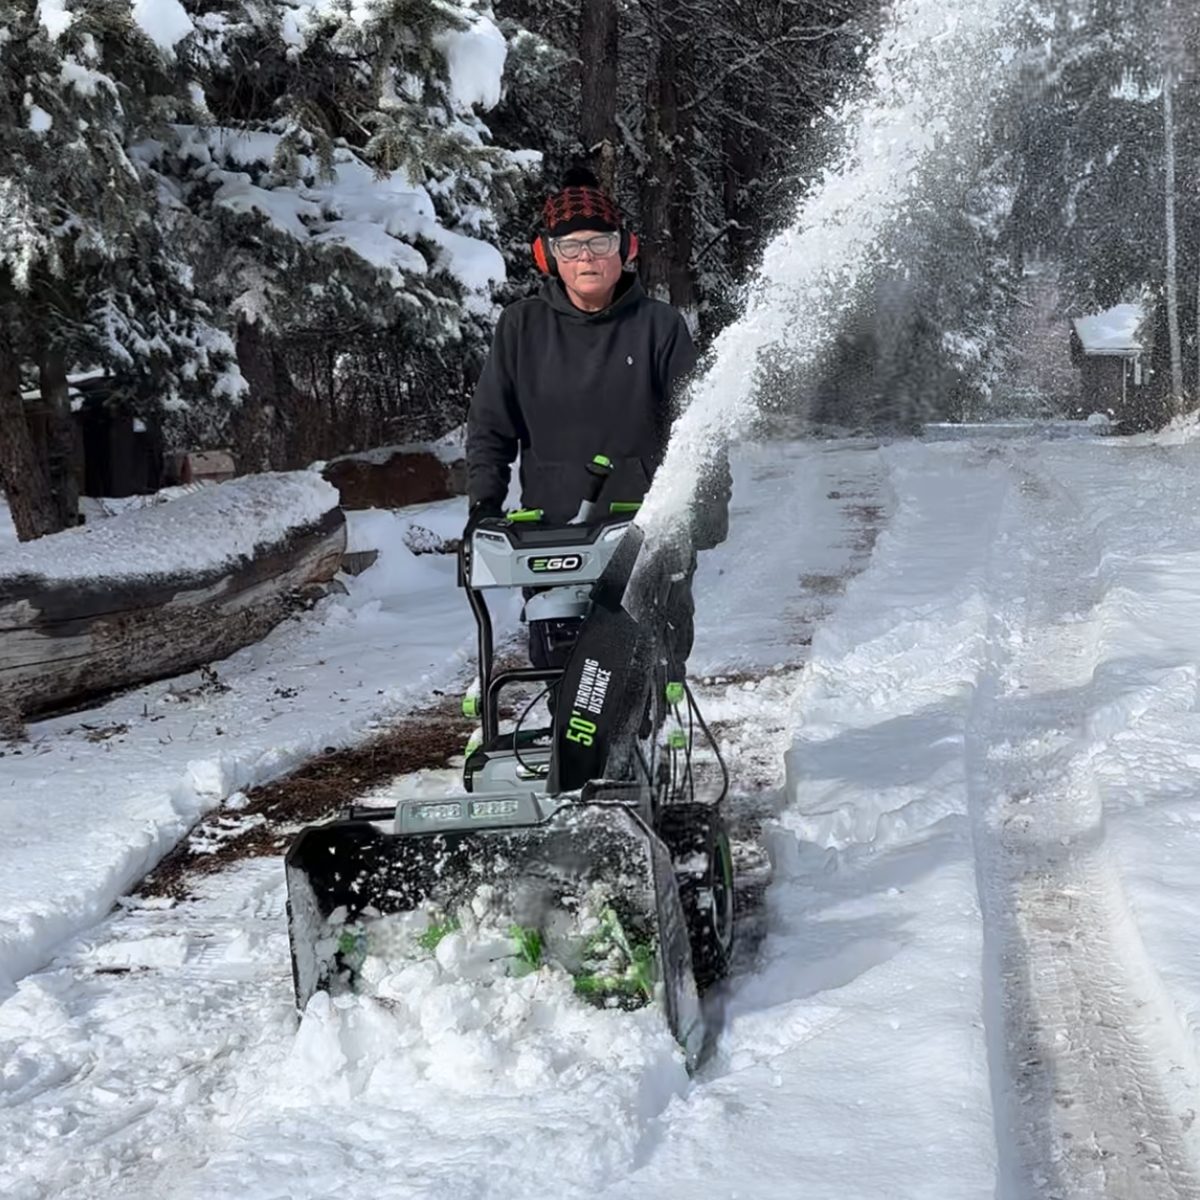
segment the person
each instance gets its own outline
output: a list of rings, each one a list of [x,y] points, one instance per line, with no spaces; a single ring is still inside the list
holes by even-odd
[[[502,514],[514,460],[520,459],[521,506],[541,510],[546,523],[565,523],[575,516],[588,483],[587,466],[596,455],[605,455],[613,466],[598,499],[603,509],[611,502],[637,503],[643,499],[665,452],[679,386],[697,362],[697,352],[681,312],[647,295],[636,273],[637,238],[626,226],[618,207],[590,172],[576,167],[546,201],[532,253],[545,278],[537,294],[512,303],[503,310],[469,412],[466,447],[469,507],[467,538],[480,519]],[[723,502],[693,539],[698,549],[723,541],[728,522]],[[680,631],[684,659],[691,644],[691,602],[688,588],[686,630]],[[531,640],[531,657],[537,667],[545,665],[546,652]]]

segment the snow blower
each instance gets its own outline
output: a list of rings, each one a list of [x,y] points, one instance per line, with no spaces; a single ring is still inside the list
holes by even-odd
[[[301,1012],[316,990],[356,989],[370,957],[394,951],[415,958],[434,957],[450,931],[505,930],[512,970],[521,972],[552,964],[571,973],[577,994],[608,1008],[660,1004],[691,1065],[697,1060],[704,1034],[698,994],[726,974],[732,953],[734,893],[732,854],[722,815],[729,774],[670,647],[683,573],[667,548],[652,551],[633,521],[638,505],[596,503],[611,465],[599,456],[589,466],[589,492],[571,523],[549,526],[536,509],[483,520],[460,549],[459,575],[478,625],[479,679],[463,708],[482,722],[464,763],[464,793],[446,798],[405,799],[386,807],[353,807],[339,818],[301,831],[286,856],[289,923],[296,1001]],[[497,670],[488,590],[522,588],[531,637],[542,638],[550,667]],[[533,694],[509,729],[501,730],[501,697]],[[525,728],[541,699],[548,699],[550,727]]]

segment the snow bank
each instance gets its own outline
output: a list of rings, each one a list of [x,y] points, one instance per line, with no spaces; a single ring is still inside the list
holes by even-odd
[[[107,579],[113,583],[219,570],[235,566],[263,547],[279,543],[295,530],[313,526],[338,505],[338,492],[315,472],[255,474],[188,493],[171,502],[128,511],[117,516],[23,544],[0,544],[0,577],[35,577],[57,583]]]

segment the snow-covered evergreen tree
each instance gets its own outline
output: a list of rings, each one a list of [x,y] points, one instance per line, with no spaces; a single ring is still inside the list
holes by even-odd
[[[205,288],[238,325],[241,359],[257,395],[248,412],[259,427],[244,437],[260,462],[296,461],[343,446],[387,437],[389,424],[407,408],[408,432],[435,432],[460,416],[466,381],[485,347],[494,312],[493,289],[505,279],[505,264],[497,248],[498,216],[516,203],[523,157],[493,148],[479,113],[499,103],[507,44],[485,7],[418,0],[384,0],[358,5],[203,1],[194,19],[197,33],[180,48],[206,115],[157,148],[155,164],[196,220],[193,236],[205,267]],[[428,412],[411,411],[422,396]]]
[[[191,404],[235,401],[243,385],[232,365],[233,344],[196,290],[192,265],[171,239],[170,200],[134,149],[188,113],[188,100],[178,89],[173,54],[138,22],[146,5],[119,0],[4,0],[0,5],[0,322],[4,327],[1,374],[0,471],[22,535],[32,536],[74,521],[74,496],[67,460],[67,373],[82,365],[118,372],[129,404],[185,409]],[[48,461],[32,445],[17,392],[39,379],[53,430]]]

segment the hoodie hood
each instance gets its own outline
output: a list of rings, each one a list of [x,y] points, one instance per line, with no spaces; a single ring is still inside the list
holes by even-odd
[[[598,323],[614,319],[618,314],[644,297],[645,293],[639,277],[634,273],[624,273],[618,282],[612,303],[607,308],[593,313],[583,311],[571,303],[561,279],[553,277],[544,281],[538,296],[557,313],[583,323]]]

